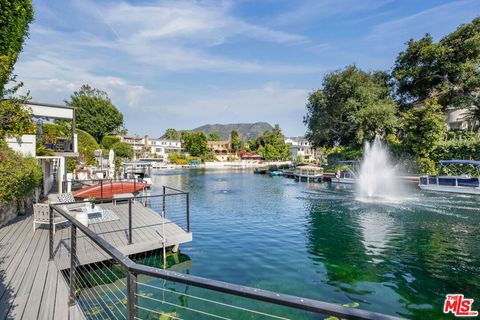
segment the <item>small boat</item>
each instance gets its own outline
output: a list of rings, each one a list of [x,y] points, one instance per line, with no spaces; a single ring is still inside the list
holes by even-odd
[[[418,185],[422,190],[443,192],[465,194],[480,194],[480,161],[468,160],[442,160],[440,163],[441,167],[440,171],[447,173],[444,175],[440,175],[436,176],[430,175],[421,176]]]
[[[345,169],[341,170],[337,170],[334,177],[332,179],[331,177],[331,182],[336,183],[350,184],[354,184],[356,181],[356,176],[357,178],[356,172],[358,172],[358,169],[360,165],[360,163],[357,159],[352,161],[341,161],[340,160],[339,165]]]
[[[272,171],[269,173],[271,177],[275,176],[282,176],[285,174],[281,171]]]
[[[255,174],[267,174],[267,171],[269,171],[265,168],[255,168],[254,171]]]
[[[135,193],[140,192],[146,189],[150,188],[151,185],[144,182],[135,181],[109,181],[107,180],[102,183],[91,185],[73,192],[75,198],[85,199],[91,197],[98,199],[111,199],[114,194]]]
[[[335,175],[336,176],[331,179],[331,182],[336,183],[350,184],[354,184],[356,181],[355,175],[352,172],[348,171],[337,171]]]
[[[315,166],[305,165],[307,166],[303,166],[297,167],[297,168],[294,173],[294,178],[299,181],[316,182],[321,182],[323,179],[323,168]]]

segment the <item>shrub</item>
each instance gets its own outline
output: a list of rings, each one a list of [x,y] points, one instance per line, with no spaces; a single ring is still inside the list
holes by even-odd
[[[128,144],[123,142],[118,142],[114,144],[111,147],[115,153],[116,158],[117,157],[124,158],[132,158],[133,156],[134,151],[131,145]]]
[[[112,146],[113,145],[118,142],[120,142],[120,138],[119,138],[115,136],[105,136],[102,138],[101,145],[102,147],[107,150],[110,150]]]
[[[78,149],[81,159],[87,164],[95,164],[95,158],[94,151],[100,148],[94,137],[88,133],[82,130],[77,128],[76,132],[78,139]]]
[[[40,185],[42,178],[42,173],[41,168],[35,159],[31,157],[25,157],[9,148],[4,141],[0,141],[0,204],[4,204],[24,197],[36,187]]]

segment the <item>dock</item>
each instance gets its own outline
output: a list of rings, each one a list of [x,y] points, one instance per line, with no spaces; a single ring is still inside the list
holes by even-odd
[[[50,261],[49,248],[50,231],[48,225],[38,226],[33,232],[33,214],[16,217],[5,226],[0,228],[0,320],[7,319],[86,319],[78,304],[68,305],[69,291],[68,280],[62,271],[70,268],[71,228],[68,221],[61,225],[57,225],[53,243],[54,253],[54,260]],[[178,219],[185,209],[178,201],[174,203],[169,199],[172,210],[166,210],[166,218],[157,212],[158,207],[146,205],[137,199],[130,204],[125,202],[115,204],[111,202],[96,204],[108,213],[108,219],[93,219],[89,223],[89,229],[108,242],[126,256],[157,250],[164,247],[174,247],[192,240],[192,233],[184,229],[169,218],[168,213]],[[102,251],[83,233],[77,231],[76,242],[76,252],[77,266],[103,262],[112,259],[107,253]],[[132,212],[132,242],[129,244],[129,212]]]
[[[119,220],[89,224],[90,229],[118,249],[125,255],[131,255],[151,251],[162,248],[164,243],[163,234],[165,234],[165,246],[166,248],[192,241],[192,233],[186,231],[176,224],[167,218],[164,219],[160,214],[138,202],[132,203],[132,211],[134,215],[132,222],[132,244],[129,244],[128,233],[129,228],[128,213],[129,208],[128,203],[123,202],[116,205],[112,203],[98,204],[102,209],[109,210],[118,216]],[[104,253],[99,251],[92,241],[82,234],[78,232],[77,237],[77,248],[78,265],[84,265],[102,261],[109,259]],[[54,248],[55,254],[55,262],[60,270],[68,269],[70,265],[70,232],[69,228],[59,229],[55,234]]]

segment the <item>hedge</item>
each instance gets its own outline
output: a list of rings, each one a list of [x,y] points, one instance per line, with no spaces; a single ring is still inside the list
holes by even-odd
[[[8,203],[15,200],[21,199],[30,193],[35,187],[39,186],[42,180],[42,174],[41,167],[33,157],[23,157],[21,154],[10,149],[4,141],[0,141],[0,205]]]

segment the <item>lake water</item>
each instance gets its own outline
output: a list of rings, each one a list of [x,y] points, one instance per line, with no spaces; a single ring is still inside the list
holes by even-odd
[[[153,176],[152,193],[161,193],[161,186],[166,185],[190,191],[192,242],[181,246],[179,270],[190,274],[359,308],[414,319],[431,319],[448,318],[441,312],[446,293],[462,293],[467,297],[480,300],[480,222],[479,197],[457,195],[429,194],[413,188],[407,200],[397,203],[367,203],[355,200],[355,191],[350,186],[297,182],[291,179],[254,174],[250,171],[199,170],[181,171],[157,171]],[[265,317],[216,305],[209,310],[206,301],[196,301],[191,295],[253,308],[257,304],[238,298],[225,298],[217,294],[157,280],[143,279],[154,287],[144,287],[145,309],[152,309],[160,298],[157,287],[167,288],[172,296],[170,301],[184,306],[180,309],[168,304],[162,309],[181,319],[212,319],[209,315],[190,312],[189,308],[201,308],[207,313],[214,313],[228,319],[270,319]],[[294,319],[322,319],[326,317],[263,305],[259,307],[266,312]],[[159,319],[158,314],[155,318],[143,309],[144,318]],[[477,301],[474,306],[480,309]]]

